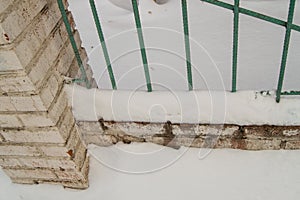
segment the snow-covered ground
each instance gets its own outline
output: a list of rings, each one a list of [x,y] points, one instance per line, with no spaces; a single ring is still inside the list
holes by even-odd
[[[228,199],[229,200],[251,200],[255,199],[268,200],[280,200],[284,199],[293,200],[298,200],[300,195],[300,159],[299,155],[300,151],[263,151],[255,152],[232,150],[214,150],[204,158],[199,159],[199,153],[204,150],[196,149],[185,149],[175,150],[150,144],[138,144],[124,145],[118,144],[117,146],[106,148],[91,146],[90,150],[93,154],[91,161],[90,176],[90,188],[83,191],[77,191],[68,189],[64,189],[60,186],[54,185],[16,185],[11,183],[8,177],[0,170],[0,199],[3,200],[53,200],[93,200],[97,199],[114,200],[122,199],[125,200],[180,200],[184,199],[195,200],[203,199],[210,200]],[[137,174],[132,173],[136,169],[140,171],[143,169],[150,172]],[[161,169],[154,171],[149,170],[149,165],[153,169],[160,167]],[[155,166],[155,164],[161,164],[161,166]],[[169,161],[169,163],[160,161]]]
[[[194,85],[194,89],[209,90],[230,90],[231,86],[232,33],[233,12],[198,0],[188,1]],[[154,85],[154,90],[187,90],[186,67],[185,61],[184,42],[180,2],[179,0],[169,0],[166,4],[158,5],[152,0],[141,0],[139,6],[147,51],[151,78]],[[276,90],[279,72],[285,28],[241,14],[240,19],[239,57],[238,62],[238,90]],[[134,20],[133,13],[118,7],[106,0],[96,0],[97,6],[105,35],[117,83],[118,89],[145,90],[145,80]],[[84,47],[86,47],[95,76],[101,89],[112,89],[104,60],[88,1],[72,0],[70,6],[82,38]],[[300,58],[300,33],[293,30],[284,85],[284,90],[300,90],[299,68]],[[241,6],[265,14],[285,20],[287,17],[289,0],[241,0]],[[294,23],[300,25],[300,2],[296,7]],[[126,7],[130,7],[131,0],[109,0]],[[233,3],[233,0],[224,0],[229,3]]]

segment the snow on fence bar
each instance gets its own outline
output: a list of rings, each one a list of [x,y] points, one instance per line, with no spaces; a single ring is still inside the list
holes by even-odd
[[[240,7],[240,0],[234,0],[234,4],[230,4],[222,1],[214,0],[200,0],[204,2],[233,11],[233,49],[232,58],[231,91],[236,93],[237,89],[238,60],[239,32],[239,18],[240,14],[246,15],[258,19],[277,25],[285,27],[286,28],[280,67],[280,72],[277,84],[276,101],[279,102],[281,95],[300,95],[300,91],[282,91],[283,84],[287,62],[290,40],[292,31],[300,32],[300,26],[293,23],[296,0],[290,0],[289,4],[289,8],[287,22],[280,19],[247,9]],[[146,48],[144,42],[142,23],[141,23],[137,0],[131,0],[135,21],[140,47],[141,55],[143,63],[146,82],[148,92],[152,92],[152,85],[149,71]],[[188,17],[187,0],[181,0],[183,26],[187,71],[187,81],[189,90],[193,90],[193,83],[191,63],[192,63],[191,59],[192,51],[191,53],[189,32]],[[117,88],[116,82],[105,39],[94,0],[89,0],[90,5],[101,44],[111,83],[113,89],[116,90]],[[74,82],[85,82],[87,87],[91,86],[87,80],[85,71],[75,43],[71,32],[70,24],[67,19],[66,11],[61,0],[57,0],[66,27],[69,33],[69,38],[71,41],[73,49],[77,59],[77,61],[82,73],[82,78],[74,80]]]

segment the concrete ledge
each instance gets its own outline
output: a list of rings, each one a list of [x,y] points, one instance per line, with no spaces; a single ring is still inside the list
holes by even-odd
[[[98,122],[92,121],[81,121],[77,123],[83,139],[88,144],[94,144],[102,146],[109,146],[121,142],[127,143],[136,142],[148,142],[177,148],[178,147],[183,146],[201,148],[229,148],[247,150],[275,150],[284,149],[288,150],[295,149],[300,149],[300,126],[269,126],[271,125],[255,126],[221,125],[193,124],[171,124],[170,122],[162,123],[119,122],[115,122],[99,120]]]

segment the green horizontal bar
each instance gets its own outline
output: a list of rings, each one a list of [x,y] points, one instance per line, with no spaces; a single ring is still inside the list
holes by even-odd
[[[282,26],[286,26],[286,22],[282,20],[269,16],[253,11],[247,9],[241,8],[240,9],[240,13],[250,16],[260,19],[265,21],[270,22],[274,24],[280,25]]]
[[[86,84],[86,87],[89,88],[91,87],[91,84],[87,78],[86,72],[83,65],[82,59],[81,59],[79,51],[74,38],[71,26],[68,19],[65,8],[64,9],[64,5],[62,1],[63,0],[57,0],[58,5],[66,28],[74,53],[79,67],[82,75],[82,78]]]
[[[287,26],[287,22],[273,17],[269,16],[253,11],[243,8],[239,7],[239,11],[242,15],[243,14],[257,18],[268,22],[282,26]],[[220,1],[216,0],[200,0],[217,6],[219,6],[230,10],[234,10],[234,5]],[[298,25],[292,24],[290,28],[294,30],[300,32],[300,26]]]
[[[300,95],[300,91],[284,91],[286,92],[282,92],[281,95]]]
[[[215,5],[228,9],[233,10],[234,8],[234,6],[228,3],[222,2],[223,1],[213,0],[199,0],[201,1],[209,3]]]
[[[300,26],[298,25],[292,24],[291,27],[291,29],[295,30],[299,32],[300,32]]]

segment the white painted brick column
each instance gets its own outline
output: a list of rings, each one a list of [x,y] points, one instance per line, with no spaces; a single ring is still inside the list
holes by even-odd
[[[1,0],[0,5],[0,133],[0,165],[13,182],[30,184],[39,183],[56,183],[75,188],[86,188],[88,184],[88,158],[85,145],[80,137],[67,97],[63,89],[65,76],[74,78],[80,74],[75,58],[56,0]],[[81,40],[77,30],[73,28],[74,36],[78,47],[81,47]],[[80,48],[81,56],[86,57],[85,49]],[[72,15],[68,11],[68,17],[72,21]],[[93,79],[90,75],[89,79],[95,84]],[[67,0],[64,4],[67,8]],[[84,63],[89,70],[89,66]]]

